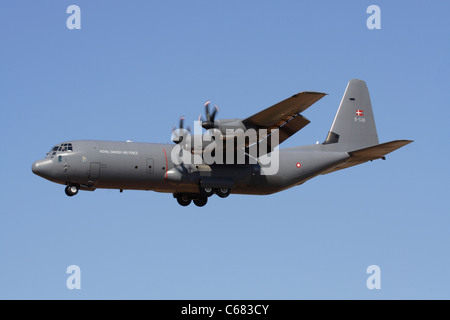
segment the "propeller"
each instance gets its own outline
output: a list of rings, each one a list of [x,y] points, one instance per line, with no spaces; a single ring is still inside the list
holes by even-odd
[[[183,116],[180,117],[179,125],[178,130],[174,125],[172,129],[172,141],[177,144],[181,143],[183,140],[186,134],[186,131],[190,133],[191,131],[190,127],[188,126],[185,130],[184,127],[184,123],[185,117]]]
[[[202,123],[202,127],[207,130],[215,127],[214,120],[215,122],[215,117],[219,109],[216,104],[214,107],[214,109],[212,113],[210,113],[210,107],[209,109],[210,104],[210,100],[205,103],[206,119],[204,122],[200,114],[199,118],[199,122],[200,120]]]

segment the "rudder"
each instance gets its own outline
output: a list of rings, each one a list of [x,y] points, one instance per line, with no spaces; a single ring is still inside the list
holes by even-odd
[[[324,144],[329,146],[337,151],[346,151],[348,152],[372,146],[379,144],[369,92],[366,83],[362,80],[354,79],[349,82],[330,130]]]

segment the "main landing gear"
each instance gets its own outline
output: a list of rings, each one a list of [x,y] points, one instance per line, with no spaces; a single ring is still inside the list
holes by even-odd
[[[75,185],[69,185],[65,188],[65,192],[67,196],[71,197],[77,194],[79,190],[79,187]]]
[[[231,189],[229,188],[217,188],[217,189],[206,187],[200,187],[200,194],[173,194],[177,201],[181,206],[187,206],[194,202],[195,206],[202,207],[206,205],[208,201],[208,197],[212,196],[215,192],[220,198],[225,198],[230,195]]]
[[[179,195],[174,195],[176,198],[178,203],[182,206],[187,206],[192,203],[193,201],[196,206],[201,207],[205,206],[207,204],[208,198],[203,196],[195,195],[181,194],[177,194]]]
[[[231,189],[229,188],[219,188],[215,190],[215,193],[221,198],[225,198],[229,196],[231,191]]]
[[[188,206],[192,201],[191,197],[187,195],[181,194],[180,194],[176,196],[177,202],[182,206]]]

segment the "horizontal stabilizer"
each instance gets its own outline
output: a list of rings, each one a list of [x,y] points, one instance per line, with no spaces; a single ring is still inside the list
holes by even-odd
[[[370,147],[350,152],[350,156],[358,159],[367,161],[372,160],[378,159],[404,146],[412,142],[412,140],[397,140],[389,142]]]
[[[345,162],[338,165],[323,173],[324,174],[333,172],[367,162],[368,161],[379,159],[392,152],[412,142],[412,140],[397,140],[389,142],[349,152],[350,158]]]

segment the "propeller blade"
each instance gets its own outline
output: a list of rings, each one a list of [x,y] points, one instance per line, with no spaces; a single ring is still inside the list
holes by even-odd
[[[179,118],[181,119],[180,120],[179,129],[183,129],[183,126],[185,117],[183,116]]]
[[[218,106],[216,104],[214,107],[214,110],[211,116],[211,120],[210,120],[213,124],[214,122],[214,120],[216,115],[219,110]]]
[[[207,119],[203,120],[200,114],[199,119],[199,121],[201,121],[203,129],[209,129],[214,128],[214,125],[215,117],[219,109],[215,104],[214,109],[211,114],[210,109],[210,107],[209,109],[210,103],[209,99],[205,104],[206,118]]]
[[[210,113],[209,109],[210,101],[208,101],[205,103],[206,113],[206,121],[209,121],[210,117]]]

